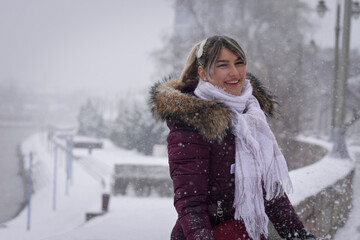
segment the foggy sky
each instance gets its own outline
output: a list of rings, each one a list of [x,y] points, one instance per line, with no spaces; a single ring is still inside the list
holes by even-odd
[[[26,88],[57,92],[76,91],[85,94],[97,93],[101,94],[115,94],[128,89],[142,88],[151,84],[150,77],[156,75],[153,60],[149,55],[156,48],[160,46],[162,35],[171,33],[174,17],[173,0],[30,0],[0,0],[0,81],[14,81]],[[335,0],[326,0],[330,10],[322,20],[313,12],[311,17],[316,26],[314,32],[304,33],[309,39],[314,39],[319,46],[333,47],[334,43],[335,5]],[[352,20],[352,34],[351,45],[360,49],[360,20]],[[312,0],[306,0],[314,9],[318,1]]]
[[[162,35],[171,33],[174,17],[172,0],[63,0],[1,0],[0,5],[0,66],[0,81],[13,81],[25,87],[41,89],[45,91],[63,92],[76,90],[85,93],[115,94],[129,88],[140,88],[150,83],[149,76],[155,73],[152,60],[149,55],[154,49],[160,46]]]

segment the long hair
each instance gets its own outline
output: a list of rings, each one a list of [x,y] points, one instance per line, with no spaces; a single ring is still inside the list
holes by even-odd
[[[217,61],[221,51],[224,48],[226,48],[233,52],[246,64],[246,57],[245,53],[239,44],[233,39],[229,37],[225,36],[220,36],[216,35],[208,38],[200,42],[196,43],[190,52],[185,64],[184,68],[180,77],[180,81],[184,82],[191,81],[197,81],[198,77],[198,67],[202,66],[208,74],[213,73]]]

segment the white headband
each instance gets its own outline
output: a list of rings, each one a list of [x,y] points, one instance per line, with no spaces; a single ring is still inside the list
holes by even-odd
[[[203,52],[204,45],[206,44],[207,40],[207,38],[203,40],[200,45],[196,55],[198,59],[202,56]]]

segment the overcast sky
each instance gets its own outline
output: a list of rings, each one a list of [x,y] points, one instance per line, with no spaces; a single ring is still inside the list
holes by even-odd
[[[150,76],[156,75],[153,62],[149,54],[161,44],[161,36],[171,33],[174,19],[173,0],[0,0],[0,81],[16,81],[25,87],[34,87],[45,90],[64,92],[68,91],[79,90],[85,94],[90,93],[109,94],[120,93],[127,89],[143,88],[151,83]],[[335,0],[325,0],[330,10],[322,20],[313,12],[311,17],[318,27],[313,33],[306,33],[310,38],[314,38],[317,45],[330,47],[334,46]],[[352,23],[352,46],[360,49],[360,19]],[[314,0],[304,0],[314,8],[318,1]]]
[[[98,92],[102,94],[112,94],[128,88],[141,88],[145,84],[149,84],[149,76],[154,74],[153,62],[149,55],[156,48],[160,46],[162,35],[172,31],[174,17],[173,0],[32,0],[0,0],[0,81],[16,81],[27,87],[31,86],[52,91],[69,91],[81,89],[82,92]]]

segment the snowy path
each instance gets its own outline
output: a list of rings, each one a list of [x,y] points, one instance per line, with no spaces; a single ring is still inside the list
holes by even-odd
[[[355,148],[357,149],[350,149],[355,153],[356,163],[356,171],[354,176],[353,187],[353,208],[348,220],[344,227],[338,231],[334,237],[334,240],[360,240],[360,147]]]
[[[41,134],[36,134],[27,140],[23,146],[23,152],[35,151],[33,174],[35,193],[32,197],[31,218],[31,229],[27,231],[27,207],[17,217],[10,221],[0,225],[0,239],[23,240],[58,240],[63,239],[98,240],[124,239],[128,240],[143,239],[168,239],[172,228],[177,218],[172,198],[151,197],[147,198],[123,197],[110,197],[109,212],[101,217],[97,217],[86,224],[85,219],[86,213],[99,213],[101,209],[101,195],[104,189],[99,180],[103,179],[105,175],[109,175],[111,172],[109,167],[118,162],[135,161],[141,164],[152,163],[166,165],[165,159],[145,157],[134,152],[110,147],[102,151],[93,151],[93,158],[84,156],[81,151],[76,152],[83,158],[74,162],[73,166],[74,176],[73,183],[69,187],[69,194],[66,195],[64,154],[60,154],[58,161],[57,207],[53,211],[53,179],[54,163],[52,154],[47,151],[41,141]],[[96,160],[101,158],[103,162]]]
[[[65,196],[65,163],[63,159],[59,161],[58,183],[58,196],[56,212],[52,210],[52,189],[53,157],[46,150],[41,143],[39,134],[26,141],[23,151],[27,152],[31,150],[36,150],[37,174],[35,181],[37,190],[33,196],[31,231],[26,231],[27,208],[15,219],[0,226],[0,239],[23,240],[101,240],[124,239],[128,240],[147,239],[151,240],[162,239],[169,239],[170,232],[177,218],[172,198],[161,198],[154,196],[147,198],[138,198],[130,196],[110,197],[109,212],[103,216],[93,219],[85,224],[85,214],[91,212],[100,212],[101,206],[101,194],[105,191],[98,181],[111,172],[109,166],[119,163],[135,162],[139,164],[157,164],[162,165],[167,164],[166,159],[145,157],[133,152],[115,148],[110,146],[100,151],[94,151],[92,156],[74,162],[74,182],[71,186],[69,195]],[[354,208],[347,225],[336,236],[335,240],[359,240],[360,212],[360,176],[356,173],[354,184],[357,187],[354,191]],[[305,184],[304,180],[309,178],[311,172],[307,172],[307,178],[301,177],[295,181],[300,183],[298,187],[300,192],[304,191],[311,195],[311,189],[301,190],[300,186]],[[329,172],[324,172],[317,181],[321,185],[329,183],[321,183],[330,180]],[[335,169],[341,176],[341,172],[346,173],[348,168],[342,169],[338,165]],[[340,166],[346,167],[348,163],[340,161]],[[360,172],[360,160],[357,164],[357,171]],[[337,161],[329,159],[333,167]],[[305,196],[294,196],[295,201]],[[86,157],[81,152],[77,152],[79,156]],[[297,179],[296,171],[291,174]],[[324,160],[314,165],[321,165]],[[93,176],[89,175],[89,171],[93,172]],[[360,146],[357,152],[360,156]],[[316,174],[322,170],[315,170]],[[336,175],[333,171],[330,175]]]
[[[120,239],[133,240],[147,239],[152,240],[169,239],[171,231],[177,218],[176,213],[172,204],[172,198],[144,198],[122,197],[116,197],[111,199],[110,200],[110,204],[109,213],[102,217],[97,217],[81,227],[72,230],[66,233],[63,233],[57,236],[46,238],[41,240],[80,240],[116,240]]]
[[[74,163],[74,176],[73,183],[69,187],[69,194],[65,195],[65,165],[63,160],[59,159],[57,192],[56,211],[53,210],[53,186],[52,182],[53,176],[53,158],[46,150],[41,142],[41,134],[36,134],[28,139],[23,145],[22,152],[27,153],[31,151],[35,151],[33,168],[34,186],[35,194],[33,194],[31,204],[31,217],[30,230],[27,230],[27,207],[14,219],[1,225],[0,232],[0,239],[25,240],[37,240],[65,232],[69,231],[84,223],[85,213],[88,211],[100,210],[101,202],[100,196],[102,189],[101,185],[91,177],[78,165]]]

